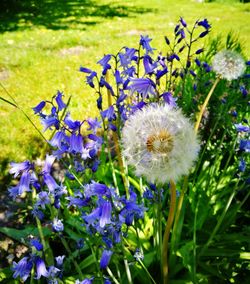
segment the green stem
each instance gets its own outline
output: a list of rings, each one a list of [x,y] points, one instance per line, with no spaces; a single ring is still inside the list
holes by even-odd
[[[73,257],[72,253],[65,238],[63,237],[61,237],[62,244],[63,244],[69,256],[70,257],[71,257],[73,263],[76,269],[81,280],[85,279],[84,278],[80,268],[77,263]]]
[[[145,266],[143,262],[139,259],[138,260],[138,261],[148,276],[152,282],[153,284],[157,284],[156,283],[151,275]]]
[[[176,186],[174,182],[175,181],[170,180],[170,204],[169,215],[168,217],[164,235],[163,240],[162,260],[163,272],[163,283],[166,284],[168,283],[168,244],[170,233],[171,228],[174,220],[175,209],[176,205]]]
[[[196,250],[196,234],[197,218],[198,211],[200,200],[200,195],[195,209],[194,222],[193,239],[193,260],[192,275],[192,279],[193,283],[196,283],[196,255],[197,257]]]
[[[216,87],[220,80],[220,77],[217,77],[215,81],[206,98],[204,102],[200,108],[200,110],[198,114],[194,129],[195,129],[196,134],[197,133],[199,128],[202,117],[209,101]]]
[[[114,282],[115,284],[119,284],[119,282],[115,277],[112,272],[109,268],[108,266],[106,269],[108,273]]]

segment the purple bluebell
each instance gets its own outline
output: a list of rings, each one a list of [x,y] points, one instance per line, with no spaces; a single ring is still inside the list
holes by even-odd
[[[34,206],[32,212],[31,212],[33,216],[38,218],[39,220],[43,220],[44,218],[44,213],[40,210],[39,209],[37,206]]]
[[[92,119],[94,118],[88,118],[87,121],[89,125],[89,128],[86,130],[90,130],[94,132],[95,134],[97,130],[99,128],[101,128],[101,122],[96,118]]]
[[[193,70],[189,70],[190,74],[194,77],[196,77],[197,76],[195,72]]]
[[[89,74],[92,73],[92,70],[88,68],[84,67],[81,66],[79,69],[80,73],[81,72]]]
[[[30,177],[30,173],[28,172],[23,172],[23,173],[20,179],[19,186],[18,184],[19,190],[19,194],[20,196],[23,192],[27,191],[30,191],[30,184],[31,182]]]
[[[96,208],[90,213],[86,215],[86,214],[82,216],[83,220],[89,225],[93,225],[97,219],[98,220],[99,220],[101,212],[101,208],[99,207]]]
[[[63,256],[59,256],[55,257],[56,262],[56,266],[58,267],[62,267],[65,256],[66,255],[61,255]]]
[[[19,185],[8,188],[9,196],[13,198],[14,199],[16,199],[19,194],[19,186],[17,186]]]
[[[140,44],[146,52],[146,54],[153,53],[153,49],[154,50],[150,45],[150,41],[153,40],[149,38],[148,35],[144,36],[141,35],[140,42]]]
[[[64,147],[66,142],[69,143],[69,139],[67,135],[66,135],[64,131],[57,131],[49,142],[53,147],[57,147],[57,148],[61,149],[64,144]]]
[[[245,97],[248,95],[248,91],[244,86],[240,86],[240,90],[244,98]]]
[[[170,41],[168,37],[167,36],[163,37],[165,38],[165,41],[167,45],[170,45]]]
[[[36,239],[32,239],[30,242],[31,246],[36,247],[34,248],[38,251],[42,251],[43,249],[43,245]]]
[[[79,153],[83,153],[83,138],[81,134],[72,134],[70,137],[70,143],[69,152],[73,153],[74,154]]]
[[[207,19],[203,19],[205,20],[198,21],[198,26],[202,26],[203,27],[207,30],[211,28],[211,26],[208,22]]]
[[[142,95],[142,96],[144,99],[149,95],[155,95],[156,93],[155,87],[157,86],[155,84],[151,79],[147,78],[131,78],[130,81],[129,89],[131,90],[132,94],[135,92],[137,92]]]
[[[59,186],[54,179],[50,174],[47,173],[43,175],[44,181],[48,188],[50,193],[54,193],[54,192]]]
[[[118,54],[120,63],[122,67],[126,69],[131,63],[131,61],[135,59],[135,57],[136,49],[132,48],[130,48],[126,47],[125,49],[125,53],[121,53],[121,52]]]
[[[90,200],[89,198],[83,199],[83,196],[82,198],[72,197],[74,196],[70,196],[65,198],[69,201],[68,206],[68,207],[73,206],[81,207],[86,206],[90,205],[89,204],[89,200]]]
[[[59,218],[54,218],[52,225],[54,231],[58,232],[62,232],[64,230],[64,226],[62,220],[58,219]]]
[[[23,257],[17,264],[14,260],[12,268],[13,272],[14,270],[13,278],[17,278],[18,276],[24,281],[26,281],[29,276],[30,276],[31,270],[33,266],[33,264],[31,260],[27,257]]]
[[[246,164],[245,160],[241,157],[240,159],[239,166],[238,167],[240,172],[244,172],[246,169]]]
[[[244,152],[250,153],[250,140],[245,139],[241,139],[240,141],[239,148],[241,151],[246,151]]]
[[[41,118],[41,124],[42,124],[44,128],[43,127],[43,131],[44,133],[47,129],[52,127],[53,125],[57,130],[59,127],[59,119],[58,121],[57,117],[53,116],[46,116],[45,118]]]
[[[181,17],[180,16],[180,21],[183,27],[187,27],[186,21]]]
[[[123,79],[122,78],[119,70],[115,70],[114,75],[116,82],[117,85],[119,85],[123,83]]]
[[[55,278],[57,277],[61,278],[62,276],[62,271],[56,267],[54,266],[49,266],[48,269],[48,275],[49,279],[47,279],[47,283],[50,284],[59,284],[57,279]]]
[[[112,86],[103,78],[105,77],[101,77],[100,81],[99,84],[100,82],[100,87],[106,86],[104,87],[108,88],[106,89],[109,90],[111,95],[114,96],[114,92]]]
[[[113,253],[112,251],[108,250],[105,249],[102,253],[102,255],[100,261],[100,269],[106,269],[109,264],[111,257]]]
[[[47,270],[43,259],[38,256],[36,257],[35,258],[36,274],[36,279],[40,279],[42,275],[43,276],[47,278],[49,275],[48,271]]]
[[[134,255],[134,259],[135,257],[136,261],[140,261],[138,260],[142,261],[144,259],[144,255],[142,250],[140,248],[136,248]]]
[[[14,178],[15,178],[21,173],[24,171],[28,171],[34,168],[33,162],[32,164],[29,160],[19,163],[12,162],[10,163],[10,167],[11,167],[9,171],[10,174],[14,174]]]
[[[200,60],[196,58],[195,61],[196,64],[199,68],[201,65],[201,64]]]
[[[135,67],[133,66],[131,66],[129,67],[122,72],[123,77],[124,76],[133,77],[135,75],[136,71]],[[123,84],[123,88],[126,89],[126,79]]]
[[[240,123],[238,124],[234,124],[235,127],[238,132],[245,132],[249,133],[250,131],[250,127],[248,126],[244,126],[244,125]]]
[[[45,107],[46,103],[45,101],[41,101],[38,105],[32,108],[34,112],[34,114],[40,113],[44,107]]]
[[[205,50],[202,48],[200,49],[199,49],[194,53],[198,55],[199,54],[203,52]]]
[[[170,105],[171,107],[175,107],[177,106],[176,101],[177,99],[173,97],[171,92],[166,92],[161,95],[166,103]]]
[[[207,30],[205,31],[201,33],[200,33],[199,37],[202,38],[206,36],[209,32],[209,30]]]
[[[97,77],[97,73],[94,71],[92,72],[91,72],[89,76],[86,76],[86,83],[92,88],[94,88],[95,87],[94,82],[94,78]]]
[[[184,45],[179,49],[179,53],[181,53],[186,47],[186,45]]]
[[[48,173],[52,172],[51,171],[52,166],[55,160],[55,156],[51,155],[48,155],[47,153],[44,165],[42,171],[43,174]]]
[[[157,70],[156,73],[156,80],[158,80],[162,77],[168,72],[168,68],[167,67],[162,70]]]
[[[111,223],[111,219],[112,207],[111,203],[108,201],[104,201],[102,205],[101,206],[101,210],[100,223],[100,227],[103,228],[106,226],[104,225]]]
[[[82,281],[81,281],[77,279],[75,283],[76,284],[92,284],[92,283],[94,279],[94,277],[90,277],[92,278],[86,278]]]
[[[180,25],[181,24],[177,24],[175,27],[174,32],[175,34],[179,31]]]
[[[105,68],[105,67],[109,62],[111,58],[111,56],[112,55],[109,54],[105,55],[102,59],[97,62],[98,63],[104,68]]]
[[[127,95],[122,91],[124,90],[120,90],[120,95],[117,99],[116,104],[117,106],[121,104],[127,97]]]
[[[115,120],[116,118],[116,116],[115,111],[113,106],[110,106],[109,108],[101,112],[101,114],[103,118],[107,118],[109,122],[110,121]]]
[[[157,68],[157,62],[153,62],[151,57],[147,55],[146,54],[143,58],[143,63],[145,71],[146,74],[150,74],[153,73],[155,68]]]
[[[50,204],[50,199],[47,192],[43,191],[42,191],[38,193],[36,205],[39,206],[40,206],[44,209],[45,209],[45,205],[48,204]]]
[[[178,61],[180,61],[180,60],[179,56],[175,53],[173,53],[173,54],[167,57],[167,60],[171,62],[175,59]]]
[[[57,103],[58,107],[59,112],[60,111],[66,107],[66,105],[63,101],[62,99],[63,93],[62,94],[59,90],[57,93],[57,95],[55,99]]]
[[[64,122],[70,129],[74,131],[78,131],[80,129],[81,123],[80,121],[73,121],[70,116],[70,113],[67,113],[65,117]]]

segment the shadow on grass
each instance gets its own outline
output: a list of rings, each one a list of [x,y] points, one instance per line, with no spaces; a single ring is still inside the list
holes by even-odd
[[[43,26],[48,29],[86,29],[87,26],[99,24],[101,20],[91,20],[91,17],[98,17],[103,19],[117,17],[132,17],[138,14],[151,12],[154,10],[146,8],[126,5],[117,3],[103,4],[98,4],[98,1],[88,0],[12,0],[1,0],[0,9],[0,32],[11,31],[29,28],[34,25]]]

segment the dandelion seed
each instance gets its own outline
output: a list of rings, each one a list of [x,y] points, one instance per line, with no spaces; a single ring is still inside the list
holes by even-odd
[[[152,104],[145,107],[141,110],[136,111],[127,121],[122,132],[123,154],[129,165],[134,166],[137,175],[145,177],[147,181],[155,183],[165,183],[171,179],[176,180],[182,175],[187,174],[198,154],[199,146],[197,138],[192,125],[188,119],[182,114],[180,110],[172,108],[168,105],[161,106]]]
[[[245,62],[241,55],[234,51],[228,50],[223,50],[215,55],[214,58],[212,66],[213,70],[219,75],[223,78],[228,80],[230,81],[238,78],[244,73],[245,69]]]

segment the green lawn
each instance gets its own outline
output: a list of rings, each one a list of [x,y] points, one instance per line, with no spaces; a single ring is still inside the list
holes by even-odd
[[[175,24],[179,17],[183,16],[188,24],[192,24],[199,18],[207,18],[212,24],[212,31],[209,38],[219,35],[225,36],[228,32],[233,31],[238,35],[244,47],[246,57],[250,57],[250,29],[249,24],[250,4],[244,4],[231,1],[221,1],[213,3],[199,3],[193,0],[142,0],[114,1],[102,0],[98,1],[86,0],[65,1],[61,0],[41,1],[35,0],[29,4],[25,1],[21,1],[21,7],[12,7],[14,11],[5,12],[0,15],[0,82],[34,121],[39,122],[30,109],[43,99],[48,99],[59,90],[64,92],[66,96],[72,95],[71,106],[73,117],[77,119],[82,119],[95,114],[92,107],[96,99],[89,88],[85,87],[84,74],[77,71],[80,65],[97,69],[96,62],[106,53],[116,53],[122,46],[137,47],[140,34],[148,35],[153,39],[152,44],[159,50],[165,51],[164,35],[171,35]],[[0,165],[3,160],[21,160],[34,157],[39,152],[40,138],[20,111],[0,100],[0,143],[1,147],[0,156]],[[0,87],[0,96],[8,98],[5,92]],[[46,4],[38,4],[42,2]]]

